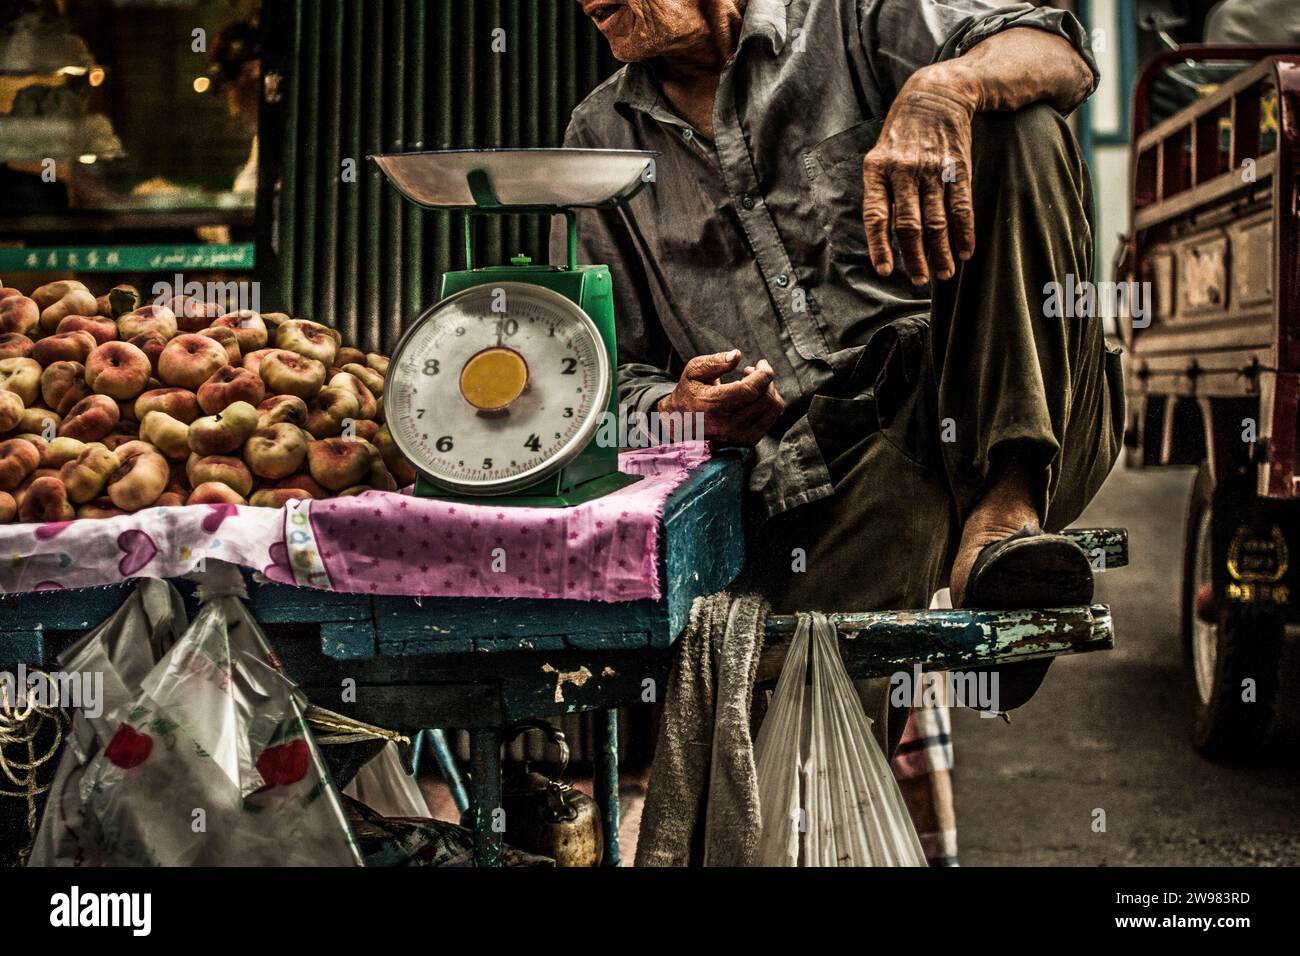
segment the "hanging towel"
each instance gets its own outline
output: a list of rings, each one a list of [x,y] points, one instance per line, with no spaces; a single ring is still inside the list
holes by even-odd
[[[712,866],[742,866],[751,863],[756,847],[760,826],[757,779],[750,727],[750,707],[768,609],[767,602],[758,595],[721,592],[694,601],[686,628],[678,642],[677,655],[664,696],[664,706],[641,824],[636,860],[636,866],[683,866],[700,863]]]

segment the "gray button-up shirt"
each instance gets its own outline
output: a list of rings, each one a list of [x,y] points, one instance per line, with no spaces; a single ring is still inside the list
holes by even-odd
[[[649,63],[630,63],[595,90],[573,113],[564,144],[572,147],[656,150],[655,181],[619,210],[578,213],[580,262],[608,264],[613,276],[618,337],[620,402],[631,410],[648,413],[673,388],[684,362],[695,355],[741,348],[745,365],[768,358],[788,410],[760,445],[749,484],[766,516],[832,494],[832,483],[806,415],[812,397],[857,362],[871,336],[886,325],[928,315],[927,291],[914,289],[901,269],[883,278],[870,265],[862,219],[862,158],[873,145],[889,106],[908,77],[923,65],[960,55],[993,33],[1015,27],[1039,28],[1070,39],[1096,73],[1083,28],[1070,14],[1025,3],[995,8],[977,0],[749,0],[736,54],[722,72],[714,107],[714,141],[710,143],[670,109]],[[563,229],[555,229],[551,261],[563,262]]]

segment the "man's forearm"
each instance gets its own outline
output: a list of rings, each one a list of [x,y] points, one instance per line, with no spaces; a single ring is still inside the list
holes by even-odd
[[[1091,90],[1094,75],[1085,61],[1066,38],[1033,28],[1013,28],[986,38],[960,57],[939,62],[918,70],[900,93],[900,98],[913,92],[943,93],[961,98],[972,112],[1015,110],[1036,102],[1046,102],[1062,110],[1068,110],[1081,103]]]

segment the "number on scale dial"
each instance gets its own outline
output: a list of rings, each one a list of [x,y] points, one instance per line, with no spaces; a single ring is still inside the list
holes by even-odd
[[[505,282],[468,288],[427,309],[400,341],[392,357],[390,380],[384,391],[386,420],[397,447],[432,481],[451,490],[474,494],[510,493],[553,473],[575,457],[593,436],[613,388],[612,371],[603,340],[591,319],[572,300],[544,287],[518,282]]]

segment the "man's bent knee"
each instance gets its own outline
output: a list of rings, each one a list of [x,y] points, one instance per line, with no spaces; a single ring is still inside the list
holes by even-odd
[[[972,156],[977,183],[981,171],[997,170],[1001,176],[1041,175],[1056,167],[1061,159],[1067,160],[1064,168],[1081,168],[1079,147],[1064,117],[1053,107],[1044,103],[1037,103],[1012,112],[999,111],[977,113],[972,122]]]

